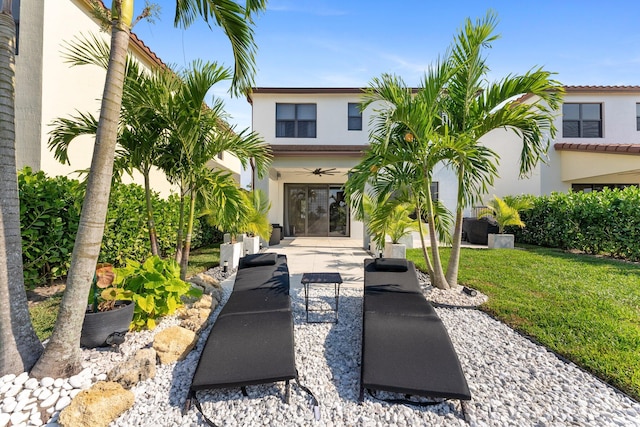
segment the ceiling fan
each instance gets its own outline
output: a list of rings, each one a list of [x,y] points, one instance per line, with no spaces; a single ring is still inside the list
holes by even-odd
[[[338,173],[336,169],[337,168],[333,168],[323,169],[324,168],[309,169],[305,168],[305,170],[313,174],[318,176],[327,175],[333,175],[337,173]]]

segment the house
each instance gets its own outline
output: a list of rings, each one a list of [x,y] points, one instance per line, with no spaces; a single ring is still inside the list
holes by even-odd
[[[253,128],[272,146],[273,162],[268,176],[260,180],[255,177],[255,186],[265,191],[272,202],[269,221],[283,225],[284,236],[348,236],[354,238],[364,237],[363,223],[355,220],[344,202],[341,186],[347,179],[349,169],[358,163],[368,143],[369,121],[374,109],[370,107],[361,113],[357,106],[361,100],[362,88],[275,88],[257,87],[248,98],[252,106]],[[546,162],[537,165],[527,177],[519,178],[519,159],[521,140],[513,131],[503,129],[495,130],[483,137],[482,142],[500,154],[499,177],[485,197],[525,194],[543,195],[555,192],[599,190],[604,186],[617,187],[640,184],[640,86],[567,86],[562,111],[558,111],[555,120],[558,133],[550,145]],[[450,210],[456,206],[456,176],[442,164],[434,173],[434,193]],[[470,206],[465,214],[472,215]]]
[[[47,144],[52,121],[57,118],[74,115],[78,112],[89,112],[98,116],[106,72],[96,66],[72,66],[64,61],[62,54],[65,44],[84,34],[98,34],[108,41],[111,33],[100,32],[98,21],[93,17],[89,0],[13,0],[14,17],[18,25],[18,46],[16,58],[15,98],[16,152],[18,170],[28,165],[35,171],[42,170],[51,176],[64,175],[76,178],[75,171],[89,168],[93,151],[93,137],[78,137],[70,146],[70,165],[62,164],[55,159]],[[130,40],[130,51],[146,70],[165,65],[161,59],[132,32]],[[239,183],[241,168],[239,159],[222,152],[218,159],[213,161],[210,166],[229,170]],[[152,172],[151,181],[153,189],[165,196],[173,189],[158,170]],[[136,176],[135,182],[142,184],[142,176]]]

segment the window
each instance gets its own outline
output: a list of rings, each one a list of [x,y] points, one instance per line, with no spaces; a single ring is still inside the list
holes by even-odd
[[[292,104],[276,103],[276,137],[287,137],[312,138],[316,138],[316,104]]]
[[[572,191],[577,192],[581,191],[586,193],[596,191],[603,191],[604,188],[615,189],[623,189],[627,187],[634,186],[638,186],[635,184],[618,184],[612,183],[614,184],[572,184]]]
[[[592,103],[594,104],[565,103],[563,106],[563,137],[586,138],[597,138],[602,137],[602,129],[601,104]]]
[[[362,113],[360,109],[361,104],[357,103],[348,103],[348,130],[362,130]]]
[[[640,131],[640,103],[636,103],[636,120],[637,130]]]
[[[15,50],[14,54],[18,56],[19,50],[19,41],[20,19],[20,0],[13,0],[12,5],[12,14],[15,24],[15,31],[16,35],[15,46]]]

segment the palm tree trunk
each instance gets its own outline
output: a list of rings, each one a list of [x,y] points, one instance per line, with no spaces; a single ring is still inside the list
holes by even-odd
[[[462,224],[463,215],[462,208],[458,207],[456,211],[456,216],[453,237],[451,252],[446,274],[446,280],[451,287],[457,286],[457,282],[459,267],[459,262],[461,250]]]
[[[159,251],[157,239],[157,234],[154,220],[153,209],[151,198],[151,193],[149,175],[149,168],[146,168],[144,175],[144,184],[146,203],[147,214],[148,228],[150,241],[151,253],[155,256],[159,254]]]
[[[185,236],[184,248],[182,253],[182,257],[180,263],[181,271],[180,276],[182,280],[186,280],[187,269],[191,243],[194,222],[195,212],[196,192],[192,188],[190,196],[190,203],[186,237]]]
[[[176,250],[175,258],[176,262],[180,263],[182,259],[183,245],[183,236],[184,220],[185,192],[181,183],[180,201],[179,206],[179,221],[177,233]]]
[[[426,242],[425,242],[423,226],[422,221],[422,212],[420,206],[420,202],[416,203],[416,208],[418,220],[418,224],[422,250],[429,276],[429,277],[433,277],[434,273],[432,264],[426,248]]]
[[[439,250],[437,235],[435,228],[435,218],[433,212],[433,205],[431,193],[429,187],[427,187],[427,206],[428,222],[429,236],[433,261],[433,276],[430,277],[432,285],[440,289],[449,289],[450,287],[446,280],[442,266]]]
[[[15,26],[11,11],[11,1],[5,0],[0,18],[0,219],[0,301],[3,307],[0,311],[0,376],[7,374],[18,374],[30,370],[42,353],[43,348],[33,329],[29,314],[23,274],[22,245],[20,226],[19,200],[16,167],[15,148],[15,111],[14,107],[15,85],[14,73],[15,65]]]
[[[446,280],[451,287],[457,286],[457,281],[459,269],[459,261],[461,249],[463,209],[464,197],[463,199],[464,171],[464,166],[460,166],[457,179],[458,181],[458,188],[456,212],[455,224],[454,229],[451,252],[449,262],[447,267]]]
[[[99,123],[89,177],[71,262],[66,288],[51,338],[42,356],[33,369],[32,375],[38,379],[47,376],[55,378],[72,376],[81,370],[80,345],[80,336],[90,288],[101,246],[110,193],[118,124],[123,92],[125,73],[125,63],[130,34],[129,23],[114,22],[112,29],[110,56],[101,106]]]

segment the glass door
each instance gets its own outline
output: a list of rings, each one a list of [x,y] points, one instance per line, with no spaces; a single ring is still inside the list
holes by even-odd
[[[306,235],[311,236],[327,236],[328,230],[328,187],[325,185],[308,185],[308,216],[307,231]]]
[[[329,186],[329,236],[349,236],[349,219],[348,210],[344,195],[344,192],[341,187],[333,186]]]
[[[316,236],[320,237],[327,236],[349,236],[349,214],[347,205],[340,185],[285,184],[285,192],[284,233],[285,237],[308,236]]]

